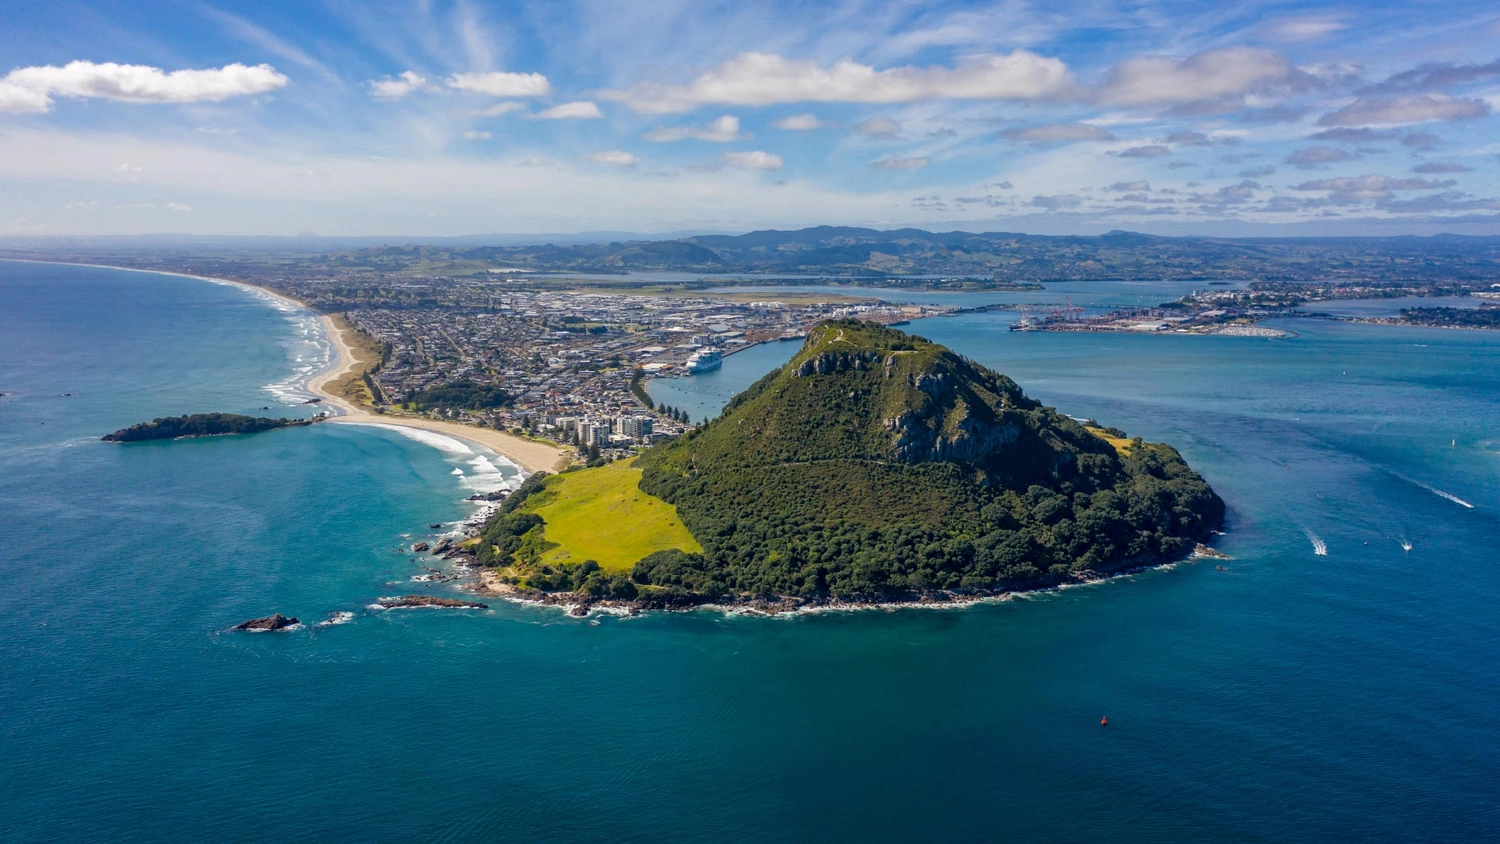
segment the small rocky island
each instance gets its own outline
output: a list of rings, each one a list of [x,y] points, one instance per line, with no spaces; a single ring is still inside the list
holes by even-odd
[[[301,621],[297,618],[284,616],[278,612],[271,616],[249,620],[236,625],[230,629],[236,631],[278,631],[299,625]]]
[[[251,434],[283,428],[306,426],[318,421],[319,417],[303,419],[271,418],[222,413],[205,413],[171,417],[164,417],[122,429],[102,437],[102,441],[123,443],[185,438]]]

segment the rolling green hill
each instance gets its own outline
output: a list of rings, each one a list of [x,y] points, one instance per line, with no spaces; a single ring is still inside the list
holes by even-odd
[[[594,593],[682,601],[792,596],[815,600],[899,600],[937,591],[981,594],[1054,585],[1086,572],[1103,573],[1184,555],[1223,523],[1224,503],[1170,446],[1131,440],[1118,430],[1084,426],[1027,397],[1013,381],[927,340],[869,323],[843,320],[817,327],[795,358],[733,399],[717,419],[679,440],[655,447],[638,458],[640,492],[671,506],[702,551],[678,544],[645,556],[631,569],[630,584]],[[545,532],[543,503],[554,508],[567,487],[543,492],[508,516],[517,548]],[[581,581],[560,566],[539,567],[547,549],[517,553],[518,573],[539,572],[543,583],[575,589]]]

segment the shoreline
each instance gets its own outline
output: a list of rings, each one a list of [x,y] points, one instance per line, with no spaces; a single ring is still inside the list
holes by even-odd
[[[487,569],[470,570],[476,579],[458,587],[465,591],[523,606],[536,606],[561,610],[570,617],[583,618],[595,613],[634,616],[647,612],[679,613],[700,611],[759,617],[796,617],[838,612],[921,610],[960,610],[983,604],[1004,603],[1028,597],[1106,583],[1150,571],[1169,571],[1182,564],[1207,560],[1228,560],[1233,558],[1200,543],[1200,547],[1180,558],[1164,560],[1157,558],[1105,574],[1091,571],[1075,573],[1068,582],[1034,588],[964,593],[941,591],[908,596],[898,600],[870,600],[825,598],[806,599],[782,596],[731,601],[712,601],[671,603],[630,600],[581,598],[578,593],[544,592],[519,588],[499,581],[498,571]]]
[[[357,362],[342,330],[333,318],[292,297],[253,283],[181,272],[76,262],[7,258],[19,262],[86,267],[131,272],[164,275],[238,287],[250,293],[267,296],[282,303],[317,316],[334,353],[334,359],[321,371],[311,374],[302,384],[306,390],[323,399],[324,406],[336,409],[340,415],[329,415],[324,421],[345,424],[372,424],[401,426],[443,434],[497,453],[530,474],[540,471],[555,472],[567,463],[568,455],[564,449],[517,437],[506,432],[453,422],[376,414],[363,409],[328,391],[326,385],[351,370]]]
[[[521,438],[503,431],[448,421],[374,413],[359,407],[326,389],[327,384],[348,373],[357,364],[351,347],[345,338],[345,330],[337,325],[329,315],[319,314],[323,329],[335,353],[335,359],[322,371],[311,376],[305,384],[307,390],[323,398],[325,404],[338,410],[341,415],[327,417],[326,422],[351,425],[407,427],[442,434],[495,452],[530,474],[541,471],[556,472],[568,461],[568,453],[560,448]]]

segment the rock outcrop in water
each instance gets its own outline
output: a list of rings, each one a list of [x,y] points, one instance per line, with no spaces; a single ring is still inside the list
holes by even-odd
[[[465,609],[488,609],[488,605],[480,602],[463,600],[427,595],[407,595],[394,598],[383,598],[378,601],[379,606],[387,609],[408,608],[442,608]]]
[[[231,629],[237,631],[274,631],[288,628],[301,623],[297,618],[284,616],[278,612],[271,616],[249,620],[236,625]]]

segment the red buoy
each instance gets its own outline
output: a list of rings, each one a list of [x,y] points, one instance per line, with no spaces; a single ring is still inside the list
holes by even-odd
[[[1107,717],[1102,717],[1101,720],[1101,726],[1107,726]]]

